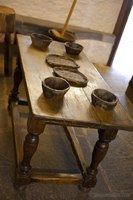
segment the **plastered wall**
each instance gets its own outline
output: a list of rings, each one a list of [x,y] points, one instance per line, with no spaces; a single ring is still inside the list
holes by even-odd
[[[74,10],[70,19],[68,28],[74,29],[78,28],[78,30],[83,29],[90,29],[103,32],[112,34],[123,2],[123,0],[77,0]],[[23,22],[27,22],[40,25],[47,26],[51,27],[52,26],[57,28],[59,25],[60,29],[64,24],[71,6],[73,1],[74,0],[0,0],[0,5],[8,6],[14,8],[16,13],[16,19],[23,23]],[[105,41],[101,41],[90,39],[86,40],[77,41],[83,45],[87,55],[91,62],[102,64],[106,64],[108,60],[113,44],[113,42]]]
[[[119,13],[123,0],[77,0],[77,2],[71,17],[69,24],[73,26],[83,27],[88,28],[99,31],[110,33],[112,33]],[[37,22],[43,24],[45,20],[46,21],[54,22],[64,24],[65,21],[73,1],[74,0],[19,0],[1,0],[0,3],[2,5],[8,6],[14,8],[16,12],[17,16],[18,19],[23,21],[24,20],[30,20],[30,22],[35,22],[36,24],[37,20],[41,20]]]

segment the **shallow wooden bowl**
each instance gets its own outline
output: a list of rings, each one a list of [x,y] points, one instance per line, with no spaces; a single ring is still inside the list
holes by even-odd
[[[32,43],[34,47],[40,49],[40,50],[45,51],[48,47],[52,41],[52,38],[46,35],[36,33],[32,33],[31,36]]]
[[[117,105],[118,99],[114,94],[109,91],[108,91],[104,89],[96,89],[92,92],[91,96],[92,100],[92,104],[97,107],[99,107],[106,110],[111,110]]]
[[[64,79],[63,78],[55,77],[49,77],[45,79],[42,82],[42,87],[44,96],[47,98],[55,100],[59,100],[63,99],[64,96],[69,89],[70,87],[69,83]]]
[[[75,55],[79,55],[83,49],[83,46],[77,43],[73,42],[66,42],[65,45],[65,47],[67,54]]]
[[[61,30],[56,30],[59,32],[59,35],[54,33],[54,30],[53,32],[54,29],[49,29],[48,32],[50,36],[51,37],[55,40],[57,41],[66,42],[71,42],[75,40],[75,36],[74,33],[66,31],[66,33],[65,31],[63,38],[60,34],[61,34]]]

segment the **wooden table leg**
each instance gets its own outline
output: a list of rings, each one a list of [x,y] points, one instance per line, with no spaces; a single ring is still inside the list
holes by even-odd
[[[20,63],[20,59],[18,56],[17,62],[17,66],[14,73],[14,78],[13,89],[11,91],[11,95],[10,93],[8,101],[9,107],[11,102],[11,101],[18,102],[19,101],[18,96],[18,91],[20,84],[22,80],[22,75]]]
[[[12,47],[13,45],[11,43],[10,33],[6,33],[5,36],[5,45],[4,60],[4,74],[7,76],[11,76],[12,72],[13,59],[12,54]]]
[[[27,125],[28,133],[27,135],[26,135],[23,147],[23,159],[19,167],[19,169],[17,173],[16,182],[17,185],[20,186],[26,185],[30,183],[31,181],[31,174],[32,168],[30,164],[31,162],[31,160],[34,154],[35,153],[38,146],[39,140],[39,135],[44,131],[45,125],[44,123],[39,120],[35,119],[30,115],[29,116]]]
[[[84,174],[84,176],[83,187],[87,187],[88,188],[93,187],[95,186],[97,181],[96,176],[96,175],[98,171],[97,169],[99,164],[104,158],[108,150],[109,144],[112,140],[114,140],[117,134],[118,130],[114,129],[110,130],[106,130],[100,129],[98,131],[99,135],[99,139],[96,143],[94,147],[94,149],[92,155],[92,160],[90,165],[87,169],[87,174]]]
[[[39,140],[39,136],[31,133],[30,132],[26,135],[23,148],[23,155],[24,153],[23,159],[20,166],[19,167],[18,171],[17,172],[16,181],[15,181],[17,186],[19,187],[25,185],[29,184],[31,180],[31,168],[32,168],[30,164],[32,156],[33,156],[37,148]]]

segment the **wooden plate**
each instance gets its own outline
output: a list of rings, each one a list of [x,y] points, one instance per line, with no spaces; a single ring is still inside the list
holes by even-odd
[[[76,69],[71,69],[59,67],[55,67],[53,70],[55,75],[63,78],[69,82],[71,86],[81,87],[85,87],[86,86],[88,81],[87,77]]]
[[[46,58],[46,62],[52,67],[60,67],[71,68],[75,69],[79,68],[79,67],[75,61],[73,59],[69,58],[68,58],[64,56],[53,54],[49,54]]]

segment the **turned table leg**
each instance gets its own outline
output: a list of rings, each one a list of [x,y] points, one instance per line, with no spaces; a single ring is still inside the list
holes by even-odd
[[[98,171],[97,169],[99,164],[104,158],[107,152],[109,147],[109,143],[113,140],[114,140],[117,134],[118,130],[114,129],[110,130],[99,129],[98,131],[99,137],[99,139],[96,143],[94,147],[94,149],[92,155],[92,160],[90,165],[87,169],[87,173],[84,174],[83,188],[84,187],[90,188],[95,186],[97,181],[96,176],[96,175]]]
[[[21,163],[17,172],[15,183],[18,187],[29,184],[31,180],[31,170],[32,168],[30,164],[32,157],[34,154],[37,148],[39,141],[39,136],[37,135],[31,134],[33,133],[28,133],[25,138],[25,139],[23,147],[23,159]]]
[[[23,149],[24,153],[23,160],[22,160],[20,168],[23,173],[24,174],[26,175],[30,172],[31,168],[30,164],[32,156],[33,156],[37,148],[39,141],[39,136],[37,135],[31,134],[33,133],[28,133],[25,138],[24,145],[24,151]]]
[[[22,75],[20,63],[20,59],[18,56],[17,62],[17,66],[14,73],[14,78],[13,89],[11,90],[11,94],[9,95],[8,104],[9,108],[10,107],[11,101],[18,102],[19,101],[18,96],[18,91],[20,84],[22,80]]]
[[[42,121],[38,121],[40,120],[34,118],[29,114],[27,126],[28,132],[29,133],[25,136],[25,140],[23,146],[23,159],[20,165],[17,173],[16,182],[17,185],[20,186],[26,185],[30,183],[31,181],[32,168],[30,163],[33,156],[37,149],[39,141],[39,135],[44,131],[45,125]]]

